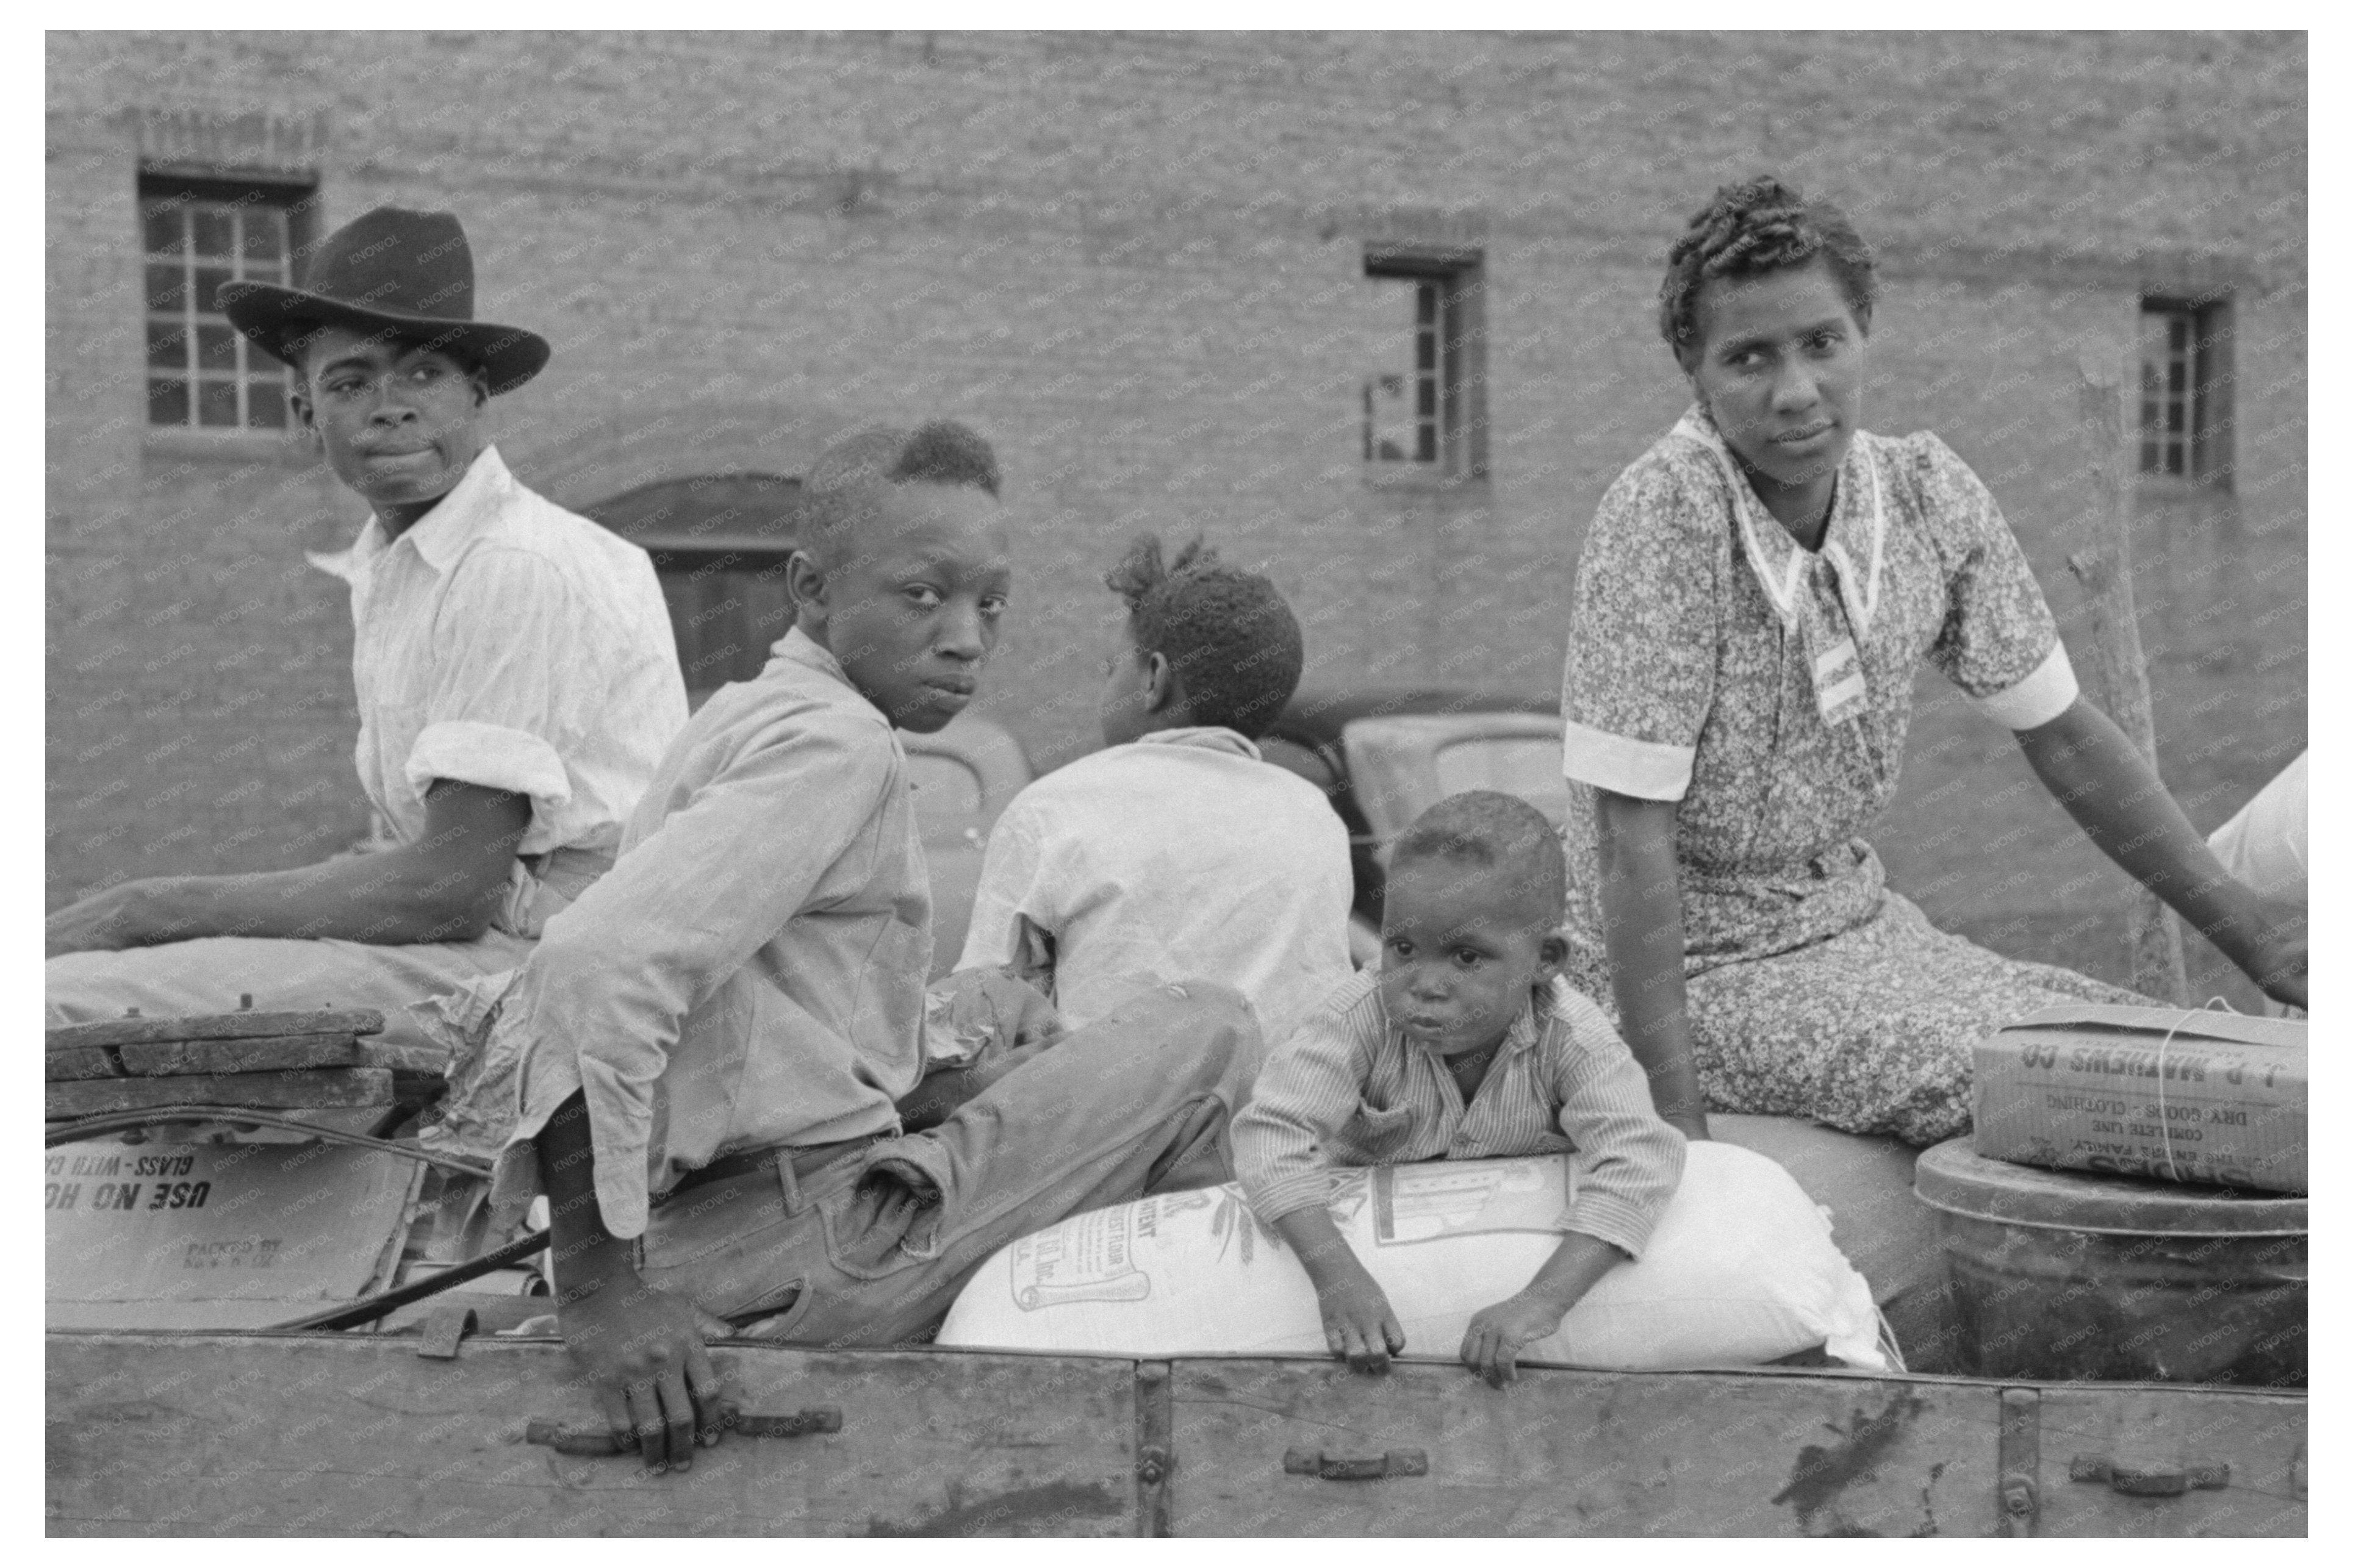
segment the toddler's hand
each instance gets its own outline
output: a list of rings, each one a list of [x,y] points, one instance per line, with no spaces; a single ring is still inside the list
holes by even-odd
[[[1461,1360],[1497,1388],[1516,1377],[1515,1357],[1521,1348],[1556,1332],[1566,1314],[1566,1308],[1526,1294],[1518,1294],[1479,1311],[1470,1322],[1461,1351]]]
[[[1366,1373],[1385,1373],[1391,1355],[1403,1352],[1407,1342],[1382,1289],[1370,1275],[1358,1268],[1350,1275],[1319,1289],[1318,1296],[1327,1343],[1334,1355],[1345,1358],[1353,1371]]]

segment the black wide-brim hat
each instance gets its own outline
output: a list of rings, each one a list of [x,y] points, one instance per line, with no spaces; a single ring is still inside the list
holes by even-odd
[[[222,284],[215,303],[237,329],[264,350],[299,370],[303,350],[322,327],[334,326],[440,350],[481,366],[493,395],[524,384],[546,364],[552,350],[545,340],[526,330],[473,320],[473,263],[465,233],[455,215],[385,206],[371,210],[332,235],[319,246],[298,289],[240,279]]]

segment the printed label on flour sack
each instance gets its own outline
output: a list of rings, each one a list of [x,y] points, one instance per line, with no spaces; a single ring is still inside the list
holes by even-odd
[[[1497,1231],[1559,1231],[1567,1229],[1572,1184],[1566,1158],[1550,1157],[1519,1161],[1463,1163],[1442,1162],[1376,1168],[1373,1173],[1374,1240],[1380,1246],[1409,1244],[1449,1236]]]
[[[1090,1212],[1014,1243],[1011,1262],[1011,1288],[1016,1301],[1025,1311],[1077,1301],[1136,1301],[1151,1295],[1151,1279],[1134,1267],[1133,1228],[1138,1210],[1155,1206],[1148,1203]]]

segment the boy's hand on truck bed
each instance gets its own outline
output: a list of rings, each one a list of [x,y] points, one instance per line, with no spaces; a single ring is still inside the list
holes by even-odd
[[[1359,1268],[1318,1287],[1318,1300],[1328,1345],[1335,1355],[1344,1358],[1353,1371],[1376,1373],[1387,1372],[1390,1356],[1403,1352],[1407,1341],[1382,1289],[1370,1274]]]
[[[1329,1349],[1357,1372],[1384,1373],[1390,1356],[1402,1352],[1407,1341],[1382,1289],[1354,1254],[1323,1206],[1308,1206],[1281,1215],[1271,1222],[1274,1229],[1293,1249],[1314,1284]]]
[[[558,1319],[569,1358],[594,1394],[620,1449],[639,1451],[649,1469],[689,1468],[696,1443],[716,1444],[723,1432],[722,1384],[706,1350],[706,1340],[727,1335],[731,1326],[683,1298],[649,1285],[629,1270],[599,1280],[596,1287],[561,1304]]]
[[[1478,1311],[1467,1327],[1460,1359],[1496,1388],[1516,1379],[1516,1355],[1521,1349],[1558,1331],[1567,1308],[1558,1303],[1525,1294],[1517,1294]]]

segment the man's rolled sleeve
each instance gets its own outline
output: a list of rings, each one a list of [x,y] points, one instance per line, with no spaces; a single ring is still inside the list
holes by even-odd
[[[512,1004],[524,1033],[520,1092],[522,1108],[510,1147],[531,1140],[574,1089],[585,1093],[595,1153],[596,1192],[606,1227],[616,1237],[634,1237],[645,1228],[657,1091],[686,1017],[799,912],[824,873],[848,853],[873,853],[882,791],[900,786],[895,747],[878,721],[809,721],[737,759],[553,921],[519,978]]]
[[[505,725],[472,720],[442,720],[430,724],[420,733],[403,767],[406,780],[421,797],[436,779],[445,779],[525,795],[532,799],[535,816],[552,811],[571,800],[572,787],[564,762],[554,745],[540,734]]]
[[[565,758],[575,754],[607,694],[609,652],[596,638],[598,624],[561,567],[536,552],[489,544],[470,552],[455,564],[432,642],[433,670],[423,730],[402,767],[407,782],[421,794],[436,776],[529,795],[533,804],[533,820],[520,847],[522,853],[540,853],[564,841],[555,818],[575,793]]]
[[[1685,1156],[1684,1136],[1655,1113],[1645,1073],[1605,1018],[1596,1009],[1577,1022],[1557,1090],[1561,1100],[1559,1128],[1577,1146],[1577,1183],[1568,1227],[1609,1243],[1633,1258],[1641,1256],[1661,1213],[1679,1184]]]
[[[1254,1213],[1264,1223],[1326,1202],[1335,1174],[1328,1152],[1330,1142],[1361,1104],[1367,1062],[1348,1025],[1348,1011],[1336,1003],[1363,987],[1359,976],[1299,1025],[1291,1037],[1272,1050],[1253,1088],[1251,1100],[1233,1124],[1236,1172]]]

